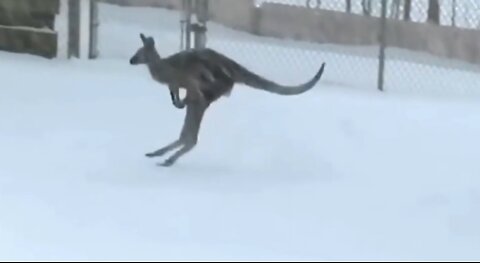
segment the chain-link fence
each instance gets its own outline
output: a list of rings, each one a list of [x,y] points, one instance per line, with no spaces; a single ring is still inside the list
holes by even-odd
[[[343,87],[370,90],[383,89],[389,92],[427,93],[441,95],[480,95],[480,2],[473,0],[391,0],[387,1],[363,0],[265,0],[226,2],[211,0],[209,4],[210,21],[208,25],[208,41],[206,45],[229,55],[258,72],[285,83],[293,83],[304,80],[310,76],[323,61],[328,62],[328,71],[324,83],[331,87]]]
[[[74,55],[80,51],[80,45],[76,39],[85,26],[77,26],[85,13],[91,16],[90,27],[93,32],[90,47],[95,57],[126,57],[139,46],[138,36],[125,32],[142,32],[154,37],[162,54],[171,54],[182,49],[205,45],[228,55],[258,73],[282,83],[291,84],[301,82],[310,77],[324,61],[328,64],[325,76],[322,82],[326,88],[344,88],[375,91],[381,89],[389,93],[400,92],[471,96],[480,94],[480,2],[476,0],[248,0],[235,1],[215,0],[96,0],[89,1],[69,0],[46,1],[41,5],[35,1],[31,2],[12,0],[2,0],[0,7],[0,35],[0,47],[9,50],[39,54],[50,57],[57,55],[62,42],[66,45],[67,41],[54,41],[69,31],[68,47]],[[91,10],[75,11],[87,2],[92,3]],[[59,22],[61,17],[69,21],[67,28]],[[28,36],[24,27],[33,28]],[[34,46],[39,50],[28,50]]]
[[[392,21],[385,26],[387,48],[385,77],[386,81],[386,89],[392,92],[408,92],[444,95],[458,94],[464,96],[480,95],[480,77],[479,73],[480,57],[480,2],[472,0],[466,0],[458,1],[454,0],[424,1],[397,1],[396,5],[400,7],[398,14],[389,13],[387,17]],[[409,6],[405,7],[404,2],[410,2]]]

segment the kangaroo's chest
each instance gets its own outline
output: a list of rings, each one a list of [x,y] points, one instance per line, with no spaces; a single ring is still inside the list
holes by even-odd
[[[149,71],[152,78],[156,81],[163,84],[171,86],[175,86],[187,88],[190,86],[193,86],[196,82],[196,77],[191,75],[193,74],[183,73],[177,70],[166,70],[160,71],[153,68],[149,68]]]
[[[161,71],[154,68],[149,67],[149,72],[151,76],[154,80],[163,84],[170,84],[172,78],[166,73]]]

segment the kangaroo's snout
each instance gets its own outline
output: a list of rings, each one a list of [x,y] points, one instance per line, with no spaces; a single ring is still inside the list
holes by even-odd
[[[132,57],[129,61],[130,65],[136,65],[137,63],[136,59],[134,58],[136,57]]]

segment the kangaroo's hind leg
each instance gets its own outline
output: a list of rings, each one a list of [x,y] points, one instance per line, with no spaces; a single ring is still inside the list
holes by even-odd
[[[183,127],[181,133],[179,141],[182,143],[183,147],[176,152],[162,163],[161,165],[167,167],[172,166],[178,159],[192,150],[196,145],[198,141],[198,136],[202,120],[205,112],[208,106],[206,106],[201,103],[196,102],[192,102],[187,105],[187,110],[185,119]]]
[[[164,155],[168,152],[173,150],[179,147],[183,144],[181,140],[177,140],[173,142],[158,150],[151,153],[147,153],[146,156],[150,158],[159,157],[163,156]]]

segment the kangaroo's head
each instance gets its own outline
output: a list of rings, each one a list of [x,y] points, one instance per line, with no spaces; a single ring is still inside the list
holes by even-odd
[[[130,64],[133,65],[147,64],[154,61],[154,60],[159,58],[159,56],[155,48],[155,43],[153,38],[151,37],[145,37],[145,35],[140,33],[140,37],[143,43],[143,46],[137,50],[137,51],[130,60]]]

